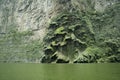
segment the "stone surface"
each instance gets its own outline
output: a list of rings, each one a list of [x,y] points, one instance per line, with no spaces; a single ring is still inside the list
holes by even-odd
[[[9,34],[9,33],[11,30],[15,30],[19,32],[30,31],[34,32],[33,33],[33,35],[30,35],[29,38],[24,38],[24,41],[21,42],[23,42],[25,41],[29,43],[30,40],[38,40],[42,41],[48,31],[49,24],[51,23],[52,19],[56,18],[59,14],[68,12],[71,13],[75,11],[75,10],[83,13],[86,11],[96,11],[92,13],[93,15],[91,19],[94,18],[91,21],[85,17],[88,26],[87,26],[93,35],[93,31],[95,34],[95,38],[97,43],[102,42],[100,43],[104,42],[101,40],[105,39],[107,42],[109,39],[113,41],[113,42],[117,42],[113,40],[116,39],[117,39],[119,43],[120,37],[115,33],[118,33],[120,29],[119,22],[120,21],[119,14],[120,16],[118,9],[113,10],[112,8],[110,9],[112,10],[108,11],[106,10],[110,10],[105,8],[115,7],[113,5],[118,2],[118,4],[119,4],[119,0],[0,0],[0,38],[4,36],[2,35]],[[101,13],[106,12],[104,11],[108,12],[107,15],[102,15],[96,14],[96,12]],[[64,46],[66,43],[61,42],[60,46]],[[65,25],[69,23],[65,21],[62,25]],[[9,45],[8,42],[4,44],[5,46]],[[96,23],[102,23],[105,22],[105,23],[101,25]],[[72,36],[72,39],[74,39],[74,35],[70,35]],[[106,18],[105,16],[107,16],[107,18],[108,19],[104,19],[104,17]],[[72,31],[75,28],[71,28]],[[24,52],[28,52],[29,54],[29,50]],[[82,32],[84,33],[84,29]],[[67,34],[65,33],[63,32],[63,34]],[[56,37],[52,37],[52,39],[54,38]],[[102,19],[99,18],[102,17]],[[65,18],[66,20],[68,19],[66,18]],[[112,23],[114,25],[111,25]],[[15,48],[11,49],[14,50],[14,49]],[[96,19],[95,21],[93,20]],[[96,24],[95,26],[93,25]],[[102,33],[105,32],[104,34]],[[25,43],[20,43],[23,44]],[[118,6],[119,9],[119,5]],[[112,15],[112,19],[111,17]],[[111,24],[109,24],[110,22]],[[90,36],[92,36],[91,34]],[[0,45],[1,47],[1,43]],[[56,45],[55,43],[54,45]],[[84,17],[84,14],[83,15]],[[109,23],[106,23],[107,22]],[[96,26],[98,27],[95,27]],[[57,49],[57,46],[56,47]]]
[[[107,5],[114,4],[114,2],[117,0],[110,1],[106,0],[102,1],[104,0],[16,0],[0,0],[0,33],[4,33],[17,26],[18,30],[23,31],[27,30],[31,30],[35,31],[35,34],[34,39],[37,38],[41,38],[42,40],[45,34],[46,30],[45,30],[49,23],[51,19],[52,18],[60,12],[65,10],[67,9],[71,11],[74,9],[78,9],[80,10],[84,9],[88,9],[89,4],[90,5],[94,5],[92,6],[98,11],[103,11]],[[88,3],[91,1],[91,4]]]

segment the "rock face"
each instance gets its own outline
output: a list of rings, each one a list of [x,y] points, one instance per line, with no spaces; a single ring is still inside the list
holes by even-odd
[[[89,63],[98,62],[96,63],[103,62],[120,62],[120,51],[119,53],[120,45],[119,43],[120,39],[119,30],[120,26],[118,25],[119,23],[118,19],[119,20],[120,18],[115,17],[118,16],[119,16],[119,10],[120,6],[119,1],[103,1],[99,0],[95,1],[85,0],[84,1],[80,0],[72,1],[73,0],[67,2],[69,2],[69,7],[66,7],[65,11],[66,11],[57,16],[49,26],[48,28],[48,32],[44,39],[45,43],[45,47],[44,50],[45,55],[42,60],[42,62],[49,63]]]
[[[43,38],[45,34],[45,29],[48,25],[48,24],[53,17],[62,11],[66,10],[67,9],[71,10],[71,11],[75,9],[83,10],[84,9],[88,9],[89,7],[89,5],[92,5],[93,8],[97,10],[95,11],[104,11],[105,7],[111,4],[114,4],[116,0],[108,0],[110,1],[104,0],[105,1],[99,0],[17,0],[19,1],[13,0],[1,0],[0,3],[0,32],[3,33],[4,33],[14,27],[17,26],[18,30],[22,31],[29,30],[34,30],[35,32],[36,38]],[[90,3],[91,1],[91,4],[89,4]]]
[[[43,37],[45,33],[45,29],[48,24],[48,22],[51,18],[54,13],[53,11],[54,7],[54,2],[51,0],[17,0],[19,1],[13,0],[2,0],[0,4],[0,24],[1,32],[5,33],[6,31],[11,29],[12,28],[16,26],[17,27],[19,31],[31,30],[35,31],[35,36],[40,37],[38,38],[43,38]]]
[[[76,14],[80,14],[85,12],[88,11],[94,11],[93,15],[96,12],[102,13],[106,11],[107,9],[105,8],[108,8],[117,3],[119,4],[119,0],[0,0],[0,37],[3,37],[4,34],[5,36],[11,32],[11,30],[17,31],[19,33],[25,36],[26,32],[27,32],[27,38],[21,38],[23,41],[20,42],[28,41],[29,43],[26,43],[27,46],[27,44],[31,43],[29,46],[32,44],[31,40],[37,42],[35,40],[39,41],[43,41],[43,38],[46,37],[46,33],[47,33],[49,29],[48,30],[49,25],[53,20],[55,18],[59,16],[59,14],[66,13],[71,13],[71,14],[76,11],[80,13],[76,13]],[[113,35],[111,36],[107,30],[108,29],[113,30],[112,27],[103,27],[105,28],[100,29],[100,27],[95,27],[97,26],[101,26],[96,24],[100,22],[98,22],[95,23],[94,19],[87,23],[88,24],[90,25],[89,30],[95,33],[94,38],[95,38],[97,43],[99,43],[99,40],[98,40],[101,36],[107,40],[110,39],[107,37],[108,35],[112,37],[112,39],[118,37],[119,39],[118,35],[113,34],[116,32],[119,32],[120,28],[118,25],[119,25],[119,12],[117,11],[118,9],[111,11],[115,13],[114,19],[113,19],[115,23],[114,24],[118,27],[114,27],[114,31],[111,31]],[[33,34],[28,36],[28,31],[32,32]],[[5,44],[1,43],[4,45],[8,44],[6,42],[10,41],[11,42],[9,39],[8,41],[6,41]],[[25,53],[25,54],[30,52],[29,51],[28,49]],[[106,33],[102,35],[100,35],[105,31],[106,31]],[[63,61],[60,59],[61,60],[57,62],[63,62],[64,60]],[[37,43],[34,44],[35,47],[37,45]],[[37,49],[38,52],[36,53],[41,54]],[[94,18],[96,15],[91,16]],[[11,34],[15,33],[16,34],[16,32],[12,32]],[[1,38],[1,40],[5,41],[5,40]],[[33,49],[34,47],[31,48],[36,51],[36,49]],[[4,48],[0,48],[2,51],[3,49]],[[1,58],[0,60],[4,59],[5,58]],[[98,17],[102,16],[101,15],[100,16],[96,16]],[[108,19],[105,21],[109,21]],[[96,26],[92,26],[95,24]],[[18,37],[18,35],[15,35],[16,36]],[[25,45],[23,42],[24,46],[26,46]],[[14,46],[13,49],[11,50],[14,50]],[[24,33],[24,34],[22,33],[23,31]],[[16,53],[17,52],[13,53],[16,54]],[[107,12],[109,12],[108,10]],[[90,19],[92,19],[91,17]],[[99,21],[99,19],[97,20]],[[104,25],[106,26],[106,24]],[[62,44],[64,44],[63,42]],[[40,50],[42,50],[41,48]],[[41,58],[40,56],[39,58]],[[111,14],[112,16],[112,13]],[[113,37],[114,36],[116,37]],[[24,51],[23,53],[24,54]]]
[[[0,61],[7,61],[5,62],[13,61],[34,62],[38,61],[39,62],[41,54],[42,54],[40,46],[41,44],[41,42],[46,32],[46,28],[50,20],[50,19],[58,12],[54,10],[56,5],[54,1],[52,0],[15,0],[0,0],[0,42],[0,51],[1,49],[0,55],[1,53]],[[29,35],[29,33],[31,34],[32,32],[32,35]],[[39,58],[36,57],[39,56]],[[34,56],[31,56],[32,55]]]
[[[20,46],[25,46],[27,45],[31,46],[28,44],[31,43],[32,46],[32,42],[29,42],[29,41],[33,40],[39,42],[37,41],[42,41],[46,33],[46,28],[49,24],[52,18],[58,14],[58,13],[62,12],[63,8],[63,5],[64,1],[56,0],[16,0],[0,0],[0,38],[1,42],[0,47],[2,58],[1,56],[0,60],[6,61],[7,60],[11,61],[11,59],[7,59],[13,57],[11,56],[6,58],[3,57],[6,57],[10,52],[12,56],[12,54],[12,53],[17,55],[18,52],[20,53],[21,53],[25,54],[21,56],[24,56],[27,52],[32,53],[27,50],[26,48],[25,52],[23,52],[24,50],[21,51]],[[22,43],[16,44],[11,43],[11,38],[15,39],[14,38],[18,40]],[[26,37],[24,36],[27,36],[22,34],[26,33],[29,34],[28,31],[32,32],[33,34],[29,36],[30,37],[26,39]],[[14,52],[14,48],[15,49],[17,48],[17,52]],[[22,35],[22,37],[25,37],[25,38],[22,38],[18,36]],[[24,43],[24,41],[26,42],[27,40],[28,42],[28,43]],[[10,46],[11,44],[12,48],[11,50]],[[4,53],[5,53],[6,56],[4,56]],[[33,44],[35,48],[35,46],[34,43]],[[33,51],[35,50],[37,49],[33,49]],[[37,45],[37,43],[36,42],[35,44]],[[5,45],[4,46],[4,47],[1,46]],[[21,48],[25,49],[23,47]],[[7,48],[6,49],[6,50],[3,49]],[[18,55],[17,59],[19,57]],[[66,5],[67,6],[70,4]],[[9,43],[10,40],[10,45]],[[20,47],[16,47],[17,46],[18,46]],[[38,53],[41,54],[43,53]],[[17,32],[17,36],[16,34]],[[12,33],[12,37],[11,35]],[[13,35],[14,33],[14,37]],[[17,40],[16,42],[18,42]],[[19,51],[20,48],[20,52]],[[4,52],[2,52],[3,50]],[[9,36],[11,37],[8,37]],[[8,38],[5,38],[6,37]],[[6,39],[8,40],[5,40]],[[8,46],[8,49],[7,47]],[[41,49],[40,50],[41,52]]]

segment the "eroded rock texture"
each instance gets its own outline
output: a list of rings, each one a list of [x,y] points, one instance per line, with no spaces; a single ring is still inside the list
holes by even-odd
[[[120,13],[120,1],[118,0],[0,0],[0,51],[1,49],[0,56],[0,60],[7,61],[17,61],[30,62],[28,61],[36,62],[40,62],[40,61],[42,57],[42,62],[54,62],[58,63],[63,62],[68,63],[75,62],[79,63],[84,62],[115,62],[115,61],[119,62],[119,56],[120,48],[119,44],[120,36],[119,34],[120,30],[120,25],[119,27],[120,19],[119,17]],[[43,57],[43,47],[45,55]],[[44,48],[42,44],[42,43],[44,43]],[[7,55],[9,54],[10,56]]]
[[[68,1],[69,3],[69,7],[66,7],[65,11],[56,17],[51,23],[48,28],[48,32],[44,40],[45,42],[45,47],[44,49],[45,57],[43,57],[42,62],[49,63],[89,63],[98,62],[96,63],[103,62],[120,62],[120,55],[119,48],[120,50],[120,45],[119,40],[120,42],[120,38],[119,31],[120,33],[119,18],[119,11],[120,5],[119,1],[113,1],[91,0],[83,0],[85,1],[79,0],[74,0]]]

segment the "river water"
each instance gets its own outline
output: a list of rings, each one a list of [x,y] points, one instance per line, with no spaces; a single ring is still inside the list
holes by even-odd
[[[102,64],[21,64],[5,63],[0,63],[0,80],[120,80],[120,64],[116,63],[110,64],[106,63]]]

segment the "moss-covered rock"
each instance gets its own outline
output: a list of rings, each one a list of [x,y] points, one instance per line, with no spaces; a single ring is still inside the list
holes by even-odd
[[[56,22],[52,22],[51,24],[50,22],[49,29],[55,29],[59,26],[58,25]]]
[[[104,54],[105,54],[103,49],[99,47],[95,46],[91,46],[87,48],[80,54],[80,56],[78,58],[77,63],[90,63],[97,62],[97,60],[101,58],[103,55]]]
[[[104,57],[97,60],[98,63],[119,63],[120,61],[120,54],[116,55],[112,55],[108,57]]]
[[[64,31],[66,29],[64,27],[60,27],[56,29],[54,33],[56,35],[62,35],[67,33]]]
[[[51,58],[51,56],[55,54],[59,54],[57,53],[55,52],[60,52],[61,54],[62,55],[68,58],[67,61],[67,62],[73,62],[74,60],[75,59],[76,59],[78,54],[82,51],[84,51],[87,47],[87,43],[89,43],[85,40],[81,40],[83,39],[79,38],[83,36],[83,33],[87,35],[86,38],[87,36],[88,40],[90,40],[90,36],[88,35],[93,34],[90,31],[90,29],[86,29],[88,30],[84,29],[88,27],[82,25],[88,25],[86,24],[81,23],[80,25],[80,19],[78,19],[78,16],[71,14],[64,14],[60,16],[58,16],[60,17],[56,19],[56,23],[55,21],[50,24],[50,33],[48,32],[49,33],[45,36],[50,38],[46,38],[48,39],[44,42],[48,45],[51,45],[49,49],[49,47],[45,48],[45,55],[49,58],[47,59]],[[62,59],[64,58],[59,58],[60,55],[58,55],[58,57],[56,58],[57,62],[66,62],[66,60]],[[75,20],[79,21],[79,22],[73,22],[73,20]],[[75,32],[79,31],[78,32],[78,33]],[[53,34],[50,34],[51,32]],[[51,37],[48,36],[53,36]],[[55,25],[55,29],[54,27]],[[52,55],[50,55],[51,53]],[[57,59],[58,58],[58,61]]]
[[[119,5],[118,3],[114,4],[110,7],[107,7],[105,11],[103,12],[98,12],[94,10],[90,10],[88,9],[80,12],[76,10],[72,12],[69,12],[63,13],[57,16],[53,21],[50,26],[51,27],[50,30],[48,27],[48,34],[45,36],[48,37],[45,42],[45,45],[51,45],[54,51],[52,55],[44,55],[47,56],[49,60],[53,54],[54,56],[56,53],[57,57],[53,62],[66,62],[66,61],[70,63],[70,62],[79,63],[91,63],[96,62],[94,63],[105,62],[119,62],[120,46],[119,24],[118,20],[120,19],[116,18],[120,15],[118,15],[119,11]],[[62,54],[62,58],[60,58],[60,57]],[[65,58],[63,58],[64,55]],[[54,29],[54,25],[55,27]]]
[[[50,46],[46,47],[44,51],[46,55],[50,55],[54,53],[54,49]]]

